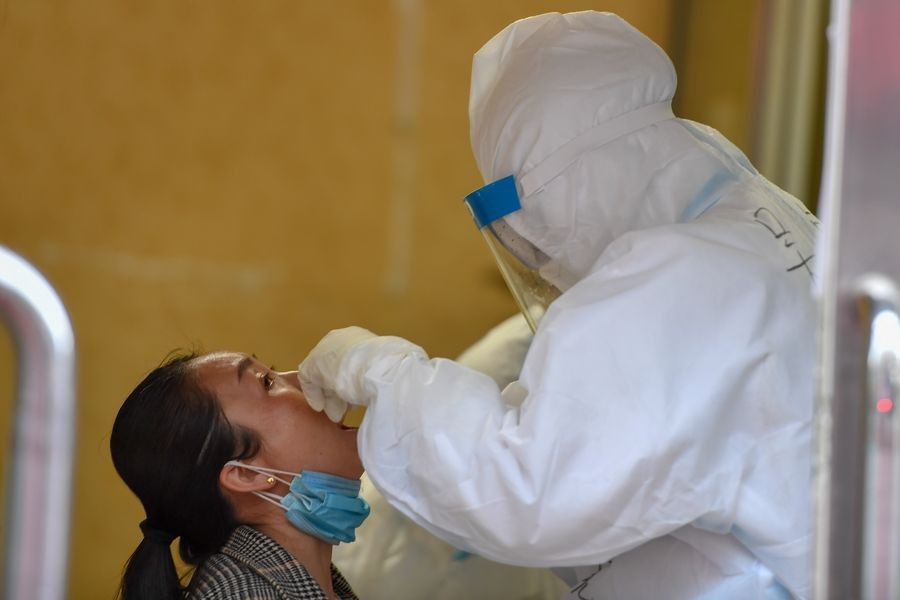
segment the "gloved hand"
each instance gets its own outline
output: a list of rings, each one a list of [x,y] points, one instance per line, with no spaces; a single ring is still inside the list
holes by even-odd
[[[298,377],[303,391],[310,406],[317,411],[324,411],[332,422],[340,422],[351,403],[366,404],[359,399],[342,399],[335,394],[336,380],[339,374],[341,363],[349,350],[360,343],[376,337],[371,331],[358,327],[348,327],[346,328],[333,330],[324,336],[298,367]]]

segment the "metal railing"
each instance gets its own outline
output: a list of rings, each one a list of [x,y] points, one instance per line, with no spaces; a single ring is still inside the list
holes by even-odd
[[[6,547],[3,576],[5,598],[19,600],[56,600],[65,598],[68,564],[71,494],[75,431],[75,361],[74,336],[68,315],[58,295],[42,275],[18,255],[0,246],[0,312],[11,333],[18,358],[18,394],[13,417],[11,474],[7,483]]]

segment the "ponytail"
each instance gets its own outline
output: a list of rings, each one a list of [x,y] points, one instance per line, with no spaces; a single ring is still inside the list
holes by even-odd
[[[123,575],[118,597],[125,599],[144,599],[157,598],[163,600],[182,600],[182,590],[170,548],[170,544],[176,536],[168,532],[149,527],[146,519],[140,525],[144,537],[127,562]]]

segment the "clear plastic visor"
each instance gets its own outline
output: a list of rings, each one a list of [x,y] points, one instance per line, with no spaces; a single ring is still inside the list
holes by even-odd
[[[550,303],[562,294],[555,286],[544,280],[539,271],[551,259],[529,241],[517,233],[505,220],[506,215],[522,210],[514,177],[509,176],[488,184],[466,196],[466,203],[494,258],[509,289],[532,330],[536,331],[538,322]]]
[[[511,293],[533,332],[537,330],[537,325],[546,310],[553,301],[561,295],[560,290],[542,278],[538,270],[527,266],[508,250],[506,246],[495,234],[494,227],[485,227],[480,230]]]

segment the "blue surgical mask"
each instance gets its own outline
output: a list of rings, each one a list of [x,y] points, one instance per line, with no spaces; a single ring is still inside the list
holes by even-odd
[[[289,522],[301,531],[333,544],[355,541],[355,531],[370,513],[370,507],[366,501],[359,497],[360,481],[325,473],[305,470],[300,474],[246,464],[239,461],[230,461],[225,464],[246,468],[255,472],[272,476],[289,487],[289,494],[282,496],[268,492],[253,492],[259,497],[284,509]],[[293,476],[291,481],[280,478],[278,474]]]

